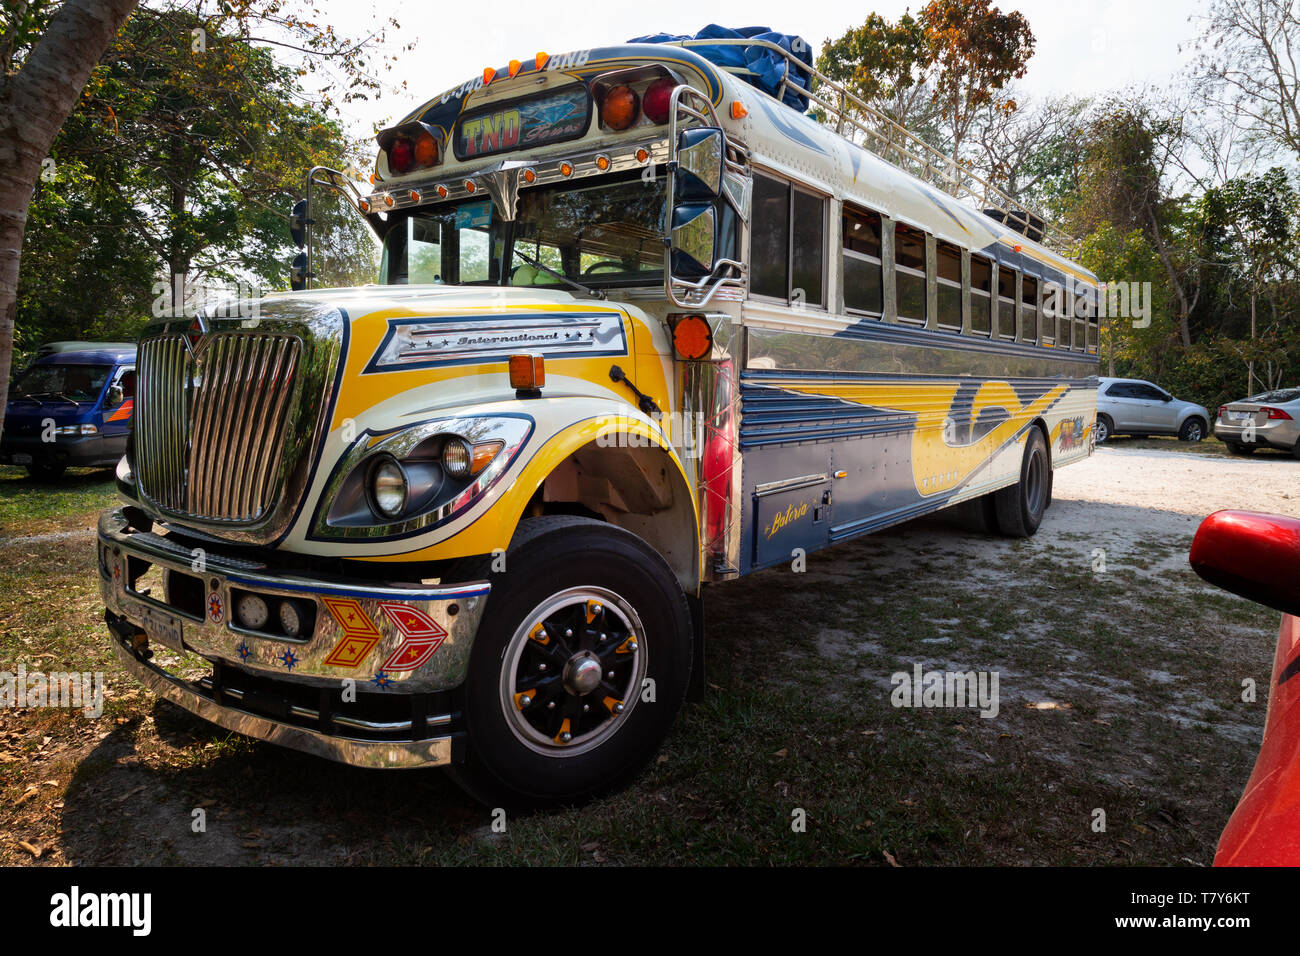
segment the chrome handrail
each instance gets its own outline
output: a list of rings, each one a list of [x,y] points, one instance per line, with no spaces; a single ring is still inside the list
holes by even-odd
[[[995,207],[1043,222],[1043,238],[1063,249],[1075,242],[1075,238],[1048,221],[1046,217],[920,138],[902,125],[817,69],[774,42],[764,40],[719,38],[681,40],[667,44],[685,48],[723,45],[765,48],[781,56],[785,62],[785,71],[775,98],[782,99],[787,90],[792,90],[826,110],[826,121],[816,120],[829,127],[833,118],[835,134],[853,142],[843,131],[846,123],[885,146],[879,149],[867,143],[857,144],[895,167],[914,174],[888,153],[903,157],[919,166],[924,172],[958,199],[968,198],[982,204],[981,209]],[[886,129],[899,135],[911,148],[893,141],[876,128],[866,124],[849,110],[850,105]],[[809,88],[804,88],[791,79],[792,68],[809,76]],[[822,84],[837,93],[837,102],[832,102],[813,89]],[[753,76],[754,72],[745,68],[718,66],[723,71],[742,76]],[[970,183],[978,184],[980,190],[972,189]]]

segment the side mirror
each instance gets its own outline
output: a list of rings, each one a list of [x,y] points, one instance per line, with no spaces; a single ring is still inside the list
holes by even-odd
[[[678,138],[676,157],[677,163],[674,179],[674,202],[679,204],[685,202],[714,201],[721,193],[723,188],[724,150],[724,136],[722,130],[714,127],[699,127],[682,131]]]
[[[307,255],[305,251],[297,254],[292,261],[290,271],[290,282],[292,291],[300,291],[306,288],[306,283],[308,276],[308,262]]]
[[[1174,400],[1172,395],[1165,393],[1162,398],[1162,401],[1166,403],[1172,402]]]
[[[717,231],[717,215],[714,205],[706,202],[677,205],[673,210],[670,227],[670,268],[672,276],[684,279],[700,279],[712,274],[716,257]]]
[[[1215,513],[1203,520],[1196,533],[1189,554],[1189,560],[1195,572],[1208,582],[1233,593],[1288,614],[1300,616],[1300,520],[1285,516],[1241,511],[1223,510]]]
[[[296,248],[301,249],[305,248],[307,227],[311,222],[309,215],[307,199],[300,199],[292,206],[289,219],[291,238]]]
[[[114,384],[109,387],[106,399],[106,407],[111,408],[115,408],[121,405],[125,400],[125,394],[123,388],[120,384]]]

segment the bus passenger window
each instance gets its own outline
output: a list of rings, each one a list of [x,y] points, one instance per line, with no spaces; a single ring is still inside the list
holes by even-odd
[[[792,300],[812,306],[824,305],[823,290],[825,231],[825,201],[821,197],[795,189],[793,195],[793,223],[792,240],[793,286],[790,296]]]
[[[912,324],[924,325],[926,318],[925,236],[922,231],[897,223],[895,234],[895,249],[897,304],[898,317],[900,321]]]
[[[1015,286],[1015,271],[1000,266],[999,271],[998,296],[998,330],[999,338],[1006,340],[1014,340],[1016,336],[1016,309]]]
[[[751,250],[751,290],[754,294],[783,299],[787,299],[789,282],[789,243],[790,221],[789,186],[785,183],[755,172],[753,179]]]
[[[868,211],[861,211],[845,205],[843,216],[844,305],[847,311],[868,313],[878,317],[883,313],[883,298],[881,244],[881,221],[878,214]]]
[[[1038,327],[1038,279],[1025,275],[1022,280],[1021,309],[1021,326],[1026,337],[1031,340]]]
[[[1049,346],[1054,345],[1057,310],[1065,308],[1065,299],[1063,293],[1055,283],[1048,282],[1046,288],[1039,317],[1037,339],[1039,345]]]
[[[960,331],[962,322],[961,252],[958,247],[939,241],[936,246],[937,264],[937,323],[940,329]]]
[[[1073,351],[1082,351],[1084,347],[1085,328],[1086,324],[1084,319],[1080,318],[1074,320],[1074,335],[1071,347]]]
[[[971,333],[983,337],[988,337],[990,333],[992,308],[992,266],[990,261],[977,256],[971,256]]]

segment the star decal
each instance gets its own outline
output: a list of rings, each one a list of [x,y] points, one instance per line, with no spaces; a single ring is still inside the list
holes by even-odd
[[[280,655],[278,659],[282,661],[290,671],[300,660],[293,654],[292,650],[286,650],[284,654]]]
[[[394,683],[393,679],[389,677],[382,671],[379,671],[370,682],[374,684],[381,690],[386,690]]]
[[[246,642],[241,642],[237,649],[240,659],[246,661],[252,653],[251,649]]]

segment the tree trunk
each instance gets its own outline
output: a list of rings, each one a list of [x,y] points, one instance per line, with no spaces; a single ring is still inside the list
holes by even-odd
[[[11,367],[18,275],[28,210],[44,162],[58,132],[73,108],[93,69],[135,6],[138,0],[68,0],[59,9],[17,73],[0,77],[0,430],[3,425]]]

